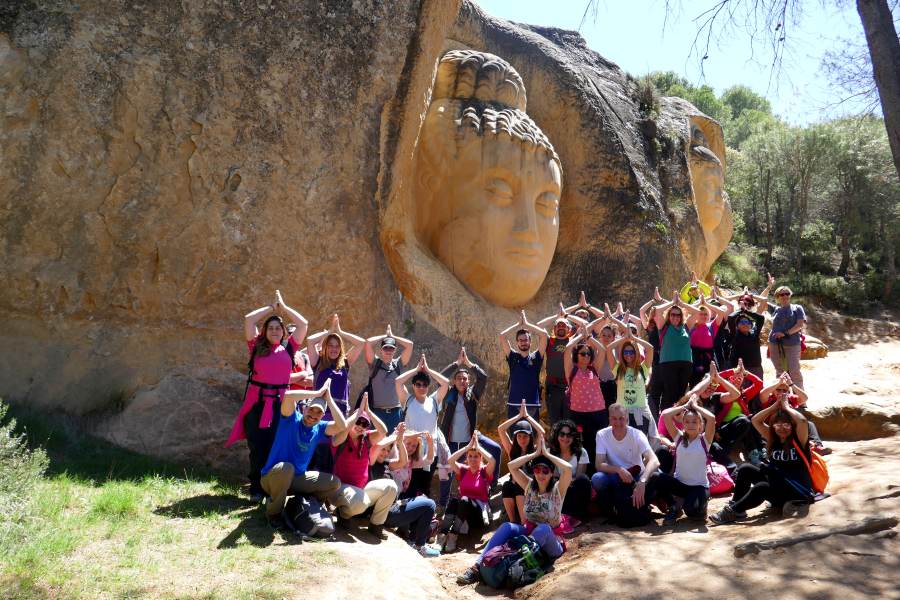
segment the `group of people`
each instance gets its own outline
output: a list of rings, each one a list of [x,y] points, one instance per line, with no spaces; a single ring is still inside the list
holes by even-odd
[[[578,302],[532,324],[522,311],[517,322],[499,333],[498,344],[508,366],[507,419],[497,427],[498,443],[478,431],[478,417],[489,375],[461,349],[456,360],[437,372],[422,354],[413,364],[414,343],[391,332],[365,338],[342,330],[336,314],[326,330],[307,336],[308,322],[276,293],[274,303],[245,315],[245,331],[250,359],[245,398],[228,443],[246,438],[250,457],[250,493],[257,501],[266,498],[266,514],[273,527],[294,529],[284,506],[289,495],[313,496],[334,508],[339,525],[363,515],[372,534],[383,538],[385,528],[397,528],[424,557],[456,550],[460,536],[485,532],[492,524],[490,500],[505,455],[510,476],[500,486],[503,520],[474,565],[458,578],[461,583],[476,582],[484,553],[520,534],[532,535],[550,562],[565,551],[564,534],[598,514],[626,528],[651,522],[651,503],[662,510],[667,525],[682,517],[707,520],[711,462],[719,463],[735,480],[732,501],[709,518],[720,525],[746,517],[746,511],[765,502],[791,516],[800,512],[816,497],[808,470],[813,451],[825,451],[812,423],[807,418],[799,359],[806,314],[785,285],[776,289],[767,349],[778,376],[769,386],[763,383],[761,340],[769,293],[775,282],[771,277],[762,293],[726,295],[694,278],[667,301],[657,293],[633,315],[621,305],[600,309],[588,303],[583,292]],[[364,355],[368,378],[354,399],[350,396],[350,368]],[[550,423],[547,429],[541,421],[542,407]]]

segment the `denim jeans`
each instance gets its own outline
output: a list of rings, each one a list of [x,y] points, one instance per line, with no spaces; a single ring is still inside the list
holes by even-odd
[[[419,496],[412,499],[395,502],[391,507],[384,523],[385,527],[392,528],[407,527],[414,533],[414,542],[418,547],[427,543],[432,519],[434,518],[436,508],[434,501],[424,496]]]
[[[563,552],[563,548],[558,538],[549,525],[545,524],[539,524],[530,534],[537,542],[545,554],[552,559],[558,558]],[[491,549],[505,543],[514,537],[527,534],[525,526],[506,522],[500,525],[489,541],[476,562],[480,564],[485,554]]]

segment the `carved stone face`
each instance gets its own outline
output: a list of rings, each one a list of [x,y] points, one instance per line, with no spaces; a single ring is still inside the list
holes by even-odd
[[[505,60],[490,54],[471,51],[450,51],[442,58],[435,82],[434,97],[422,127],[416,169],[416,235],[426,248],[472,291],[493,304],[512,307],[523,305],[537,293],[550,267],[558,236],[562,175],[558,158],[549,141],[525,112],[525,89],[520,76]]]
[[[522,305],[537,292],[547,273],[555,251],[559,225],[559,202],[561,191],[561,173],[555,161],[543,150],[503,135],[491,135],[472,141],[455,155],[445,157],[446,170],[438,179],[444,183],[432,192],[429,203],[439,205],[446,218],[445,224],[437,229],[427,242],[432,252],[465,285],[492,303],[510,306]]]
[[[713,232],[720,224],[726,207],[723,196],[724,182],[724,175],[720,162],[705,154],[698,156],[698,152],[692,151],[689,166],[694,194],[694,200],[701,227],[707,232]]]

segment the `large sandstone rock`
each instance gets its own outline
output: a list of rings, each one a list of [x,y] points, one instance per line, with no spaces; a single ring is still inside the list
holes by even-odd
[[[13,4],[0,12],[0,148],[0,220],[2,224],[0,314],[0,396],[44,408],[94,416],[98,433],[145,453],[234,467],[237,453],[216,450],[239,406],[245,360],[241,320],[246,311],[269,302],[275,287],[319,329],[335,310],[346,329],[372,336],[390,322],[441,365],[455,355],[460,341],[492,372],[489,402],[499,413],[503,400],[502,360],[493,345],[496,330],[512,321],[514,313],[471,294],[428,254],[409,245],[416,140],[428,106],[437,63],[446,49],[467,48],[494,53],[515,66],[528,90],[528,114],[552,141],[565,173],[557,249],[544,283],[526,307],[530,315],[547,314],[560,298],[571,299],[583,288],[594,301],[621,299],[634,305],[658,284],[665,290],[679,286],[692,266],[701,272],[711,256],[691,254],[709,245],[694,206],[689,157],[694,141],[689,119],[703,116],[683,101],[665,100],[656,119],[639,112],[635,81],[591,50],[572,32],[517,25],[489,17],[472,4],[445,0],[238,2],[219,0],[141,3],[91,0],[75,3],[44,1]]]

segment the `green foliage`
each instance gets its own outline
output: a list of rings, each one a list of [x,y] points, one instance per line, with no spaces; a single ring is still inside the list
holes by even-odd
[[[747,87],[742,85],[736,85],[725,90],[722,94],[721,101],[730,107],[732,116],[737,119],[747,111],[753,111],[760,114],[771,115],[771,104],[766,98],[758,94]]]
[[[712,270],[718,278],[721,285],[727,288],[738,289],[747,286],[758,291],[765,286],[765,273],[760,269],[756,255],[757,251],[753,246],[731,243],[713,265]]]
[[[660,106],[659,94],[652,76],[646,75],[637,80],[636,99],[639,109],[642,114],[654,117],[658,115]]]
[[[16,421],[12,418],[7,418],[8,406],[0,399],[0,554],[3,554],[16,544],[20,543],[27,532],[29,522],[33,516],[35,490],[47,468],[48,462],[46,453],[40,449],[32,449],[28,447],[25,434],[16,432]]]

